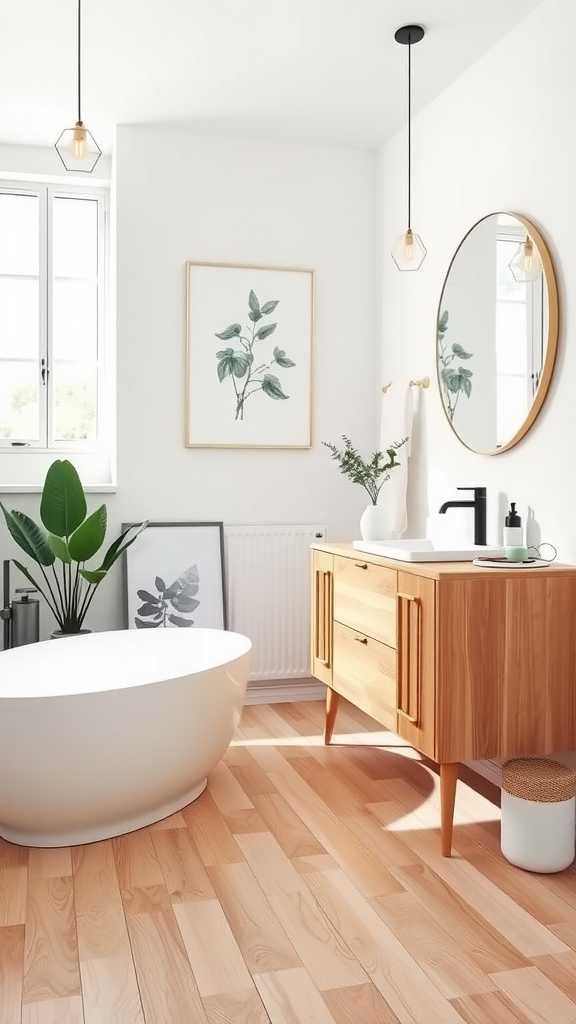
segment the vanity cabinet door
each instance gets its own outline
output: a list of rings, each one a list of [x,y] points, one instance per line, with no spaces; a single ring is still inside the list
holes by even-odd
[[[333,554],[312,549],[312,588],[311,599],[312,617],[311,640],[311,671],[313,676],[332,687],[333,617]]]
[[[398,572],[397,612],[397,732],[412,745],[433,759],[436,755],[435,744],[436,626],[436,580],[408,573]]]

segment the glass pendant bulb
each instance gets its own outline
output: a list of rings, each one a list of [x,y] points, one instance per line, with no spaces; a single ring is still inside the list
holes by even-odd
[[[529,282],[535,282],[539,277],[542,270],[542,264],[541,259],[532,239],[527,235],[525,241],[520,244],[518,249],[513,258],[509,263],[509,267],[514,278],[518,283]]]
[[[78,0],[77,33],[77,106],[78,114],[75,126],[62,132],[55,144],[56,150],[66,170],[79,171],[90,173],[96,165],[101,155],[101,151],[93,137],[83,124],[81,116],[81,0]]]
[[[94,169],[101,155],[101,151],[91,134],[81,121],[77,121],[74,128],[65,129],[56,142],[55,147],[63,163],[67,170],[90,172]]]
[[[402,271],[415,271],[419,269],[427,253],[427,251],[419,235],[415,234],[409,227],[397,240],[394,245],[391,252],[392,257],[398,269]]]

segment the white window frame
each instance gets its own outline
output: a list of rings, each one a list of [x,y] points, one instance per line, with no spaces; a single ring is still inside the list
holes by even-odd
[[[11,454],[17,457],[45,454],[55,456],[59,453],[103,454],[110,451],[112,434],[110,413],[111,403],[108,368],[111,363],[107,328],[109,244],[108,232],[109,214],[109,190],[103,186],[60,185],[45,181],[32,183],[15,180],[0,180],[0,191],[15,194],[37,196],[39,200],[39,227],[40,249],[39,276],[39,377],[42,371],[42,359],[46,360],[45,367],[47,382],[44,387],[39,379],[40,413],[40,439],[36,441],[12,438],[0,439],[0,456]],[[59,198],[75,198],[79,195],[97,201],[97,238],[98,242],[97,263],[97,435],[96,439],[57,440],[53,437],[51,368],[52,354],[52,256],[49,238],[52,227],[53,200]],[[26,440],[25,446],[13,443],[18,440]]]

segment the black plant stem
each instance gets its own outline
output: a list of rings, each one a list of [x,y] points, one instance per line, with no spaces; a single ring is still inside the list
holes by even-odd
[[[52,568],[57,589],[60,600],[61,605],[65,610],[66,606],[65,567],[64,568],[63,578],[64,586],[64,597],[63,595],[58,576],[54,565],[53,563]]]
[[[49,579],[45,570],[41,564],[40,568],[51,596],[52,604],[45,594],[42,595],[47,602],[60,628],[62,628],[63,623],[62,618],[58,611],[58,604]]]

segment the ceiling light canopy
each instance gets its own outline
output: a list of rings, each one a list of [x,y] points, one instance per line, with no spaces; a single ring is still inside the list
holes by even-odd
[[[78,117],[74,127],[65,129],[61,134],[54,145],[66,169],[70,171],[92,172],[101,155],[101,150],[91,134],[82,122],[81,113],[81,0],[78,0],[77,35],[77,103]]]
[[[394,37],[397,43],[408,46],[408,145],[407,188],[407,229],[397,240],[392,249],[391,255],[398,269],[402,271],[417,271],[428,253],[419,235],[412,230],[411,223],[411,46],[422,40],[425,34],[424,29],[418,25],[405,25],[397,30]]]

